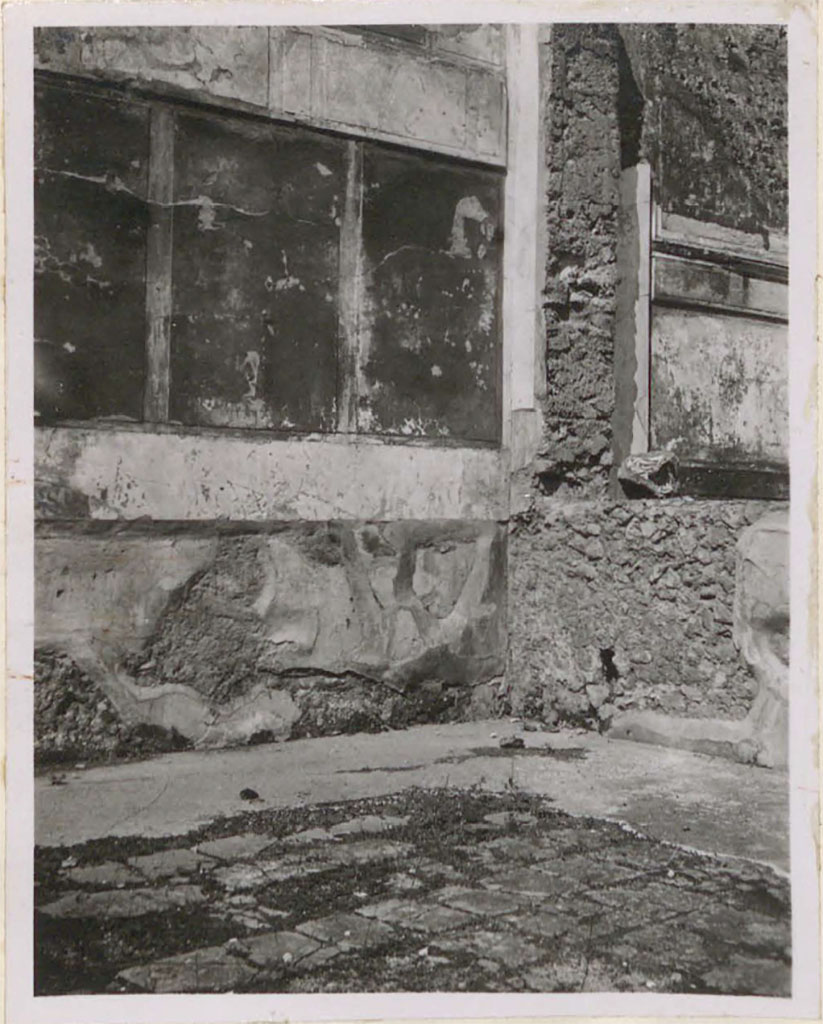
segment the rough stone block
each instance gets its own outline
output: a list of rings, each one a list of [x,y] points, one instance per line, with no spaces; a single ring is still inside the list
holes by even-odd
[[[465,888],[455,886],[431,894],[433,898],[449,906],[472,914],[494,916],[514,913],[522,907],[522,900],[515,896],[507,894],[478,889]]]
[[[309,876],[337,867],[340,862],[329,858],[312,859],[305,851],[298,854],[288,854],[276,860],[256,860],[251,863],[233,863],[224,865],[212,872],[212,877],[230,892],[240,893],[273,884]]]
[[[151,889],[143,888],[110,890],[101,892],[73,892],[39,908],[40,913],[57,918],[102,918],[109,919],[138,917],[148,913],[158,913],[202,903],[206,898],[199,886],[182,885],[166,889]]]
[[[335,945],[342,953],[357,949],[368,949],[386,944],[396,938],[395,932],[387,924],[374,920],[369,921],[356,914],[337,914],[329,917],[307,921],[297,926],[297,931],[320,942]]]
[[[230,991],[252,978],[257,971],[221,946],[204,948],[124,970],[117,975],[117,979],[143,991],[161,994],[184,993],[223,992]]]
[[[161,880],[194,873],[200,870],[203,866],[212,864],[211,860],[190,849],[181,848],[161,851],[151,854],[130,858],[128,862],[130,866],[138,871],[144,876],[154,880]]]
[[[237,834],[201,843],[196,848],[197,853],[227,861],[243,860],[255,857],[276,841],[273,837],[255,833]]]
[[[416,900],[391,899],[357,909],[359,914],[418,932],[435,934],[465,925],[473,919],[471,915],[463,911],[427,902],[421,902]]]
[[[299,845],[308,844],[316,842],[327,842],[334,841],[334,837],[331,832],[323,828],[315,827],[289,834],[280,841],[287,845]]]
[[[462,933],[459,937],[446,939],[440,938],[436,939],[436,947],[441,950],[454,952],[470,950],[486,958],[501,962],[512,970],[537,960],[543,955],[543,951],[533,941],[515,933],[479,930],[474,932]]]
[[[539,846],[534,845],[533,841],[507,836],[490,840],[482,846],[484,850],[494,851],[495,856],[502,861],[510,860],[528,862],[534,860],[536,856],[543,858],[543,854]]]
[[[378,815],[368,815],[347,820],[330,827],[329,833],[336,837],[357,834],[380,834],[404,826],[408,821],[408,816]]]
[[[212,872],[212,877],[230,893],[243,893],[256,888],[261,888],[272,881],[266,871],[259,865],[239,863],[220,868]],[[294,876],[301,876],[304,872],[295,869]]]
[[[322,851],[331,863],[346,865],[359,865],[381,860],[394,859],[399,860],[411,852],[413,846],[408,843],[394,842],[383,840],[364,840],[364,841],[348,843]]]
[[[513,825],[532,825],[536,824],[537,820],[536,816],[529,812],[520,812],[508,811],[495,812],[485,815],[484,820],[493,825],[504,827],[509,827]]]
[[[118,862],[106,862],[102,864],[73,868],[66,872],[66,876],[73,884],[113,887],[134,886],[142,881],[142,875],[128,866]]]
[[[565,868],[563,877],[538,870],[520,869],[510,872],[491,876],[481,880],[481,884],[495,890],[500,890],[509,893],[544,896],[549,895],[554,896],[563,894],[575,886],[575,880],[565,876]]]
[[[714,966],[705,974],[703,980],[713,991],[728,994],[766,995],[787,998],[791,995],[792,985],[792,972],[789,964],[771,959],[751,958],[735,953],[730,956],[728,962]]]
[[[257,936],[247,940],[244,944],[248,951],[248,958],[250,962],[260,967],[276,968],[292,970],[301,970],[319,965],[336,955],[337,950],[329,948],[324,949],[319,942],[296,932],[280,931]]]
[[[543,910],[524,916],[518,916],[515,920],[515,926],[526,933],[550,940],[559,938],[566,934],[578,925],[578,919],[570,914],[559,913],[552,910]]]

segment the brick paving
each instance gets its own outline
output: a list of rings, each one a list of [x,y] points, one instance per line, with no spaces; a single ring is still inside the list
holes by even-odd
[[[106,992],[654,991],[789,996],[791,983],[789,884],[768,867],[693,853],[643,837],[608,822],[567,817],[538,798],[444,790],[309,808],[246,813],[172,840],[112,839],[38,851],[36,862],[36,989],[39,994]]]

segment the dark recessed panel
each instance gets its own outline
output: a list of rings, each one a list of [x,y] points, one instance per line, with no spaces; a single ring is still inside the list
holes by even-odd
[[[365,147],[363,229],[365,258],[364,277],[365,300],[361,330],[361,376],[358,417],[360,432],[494,441],[499,437],[500,265],[502,254],[502,177],[479,169]]]
[[[178,114],[175,144],[175,199],[173,233],[173,285],[171,419],[190,424],[252,428],[334,430],[337,362],[339,236],[345,190],[344,144],[288,128]]]
[[[390,38],[423,46],[427,41],[427,27],[420,25],[386,24],[381,25],[375,24],[371,25],[338,26],[344,31],[361,34],[368,33],[385,36]]]
[[[35,125],[35,422],[42,424],[62,419],[141,418],[144,375],[146,242],[149,219],[146,197],[148,166],[148,110],[141,105],[109,100],[50,86],[36,90]]]

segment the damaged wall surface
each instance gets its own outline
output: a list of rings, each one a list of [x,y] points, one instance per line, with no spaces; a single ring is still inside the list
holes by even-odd
[[[101,756],[182,744],[210,746],[451,718],[494,703],[505,668],[507,457],[501,447],[503,169],[506,162],[505,35],[503,27],[446,25],[315,28],[47,28],[36,32],[36,285],[37,743],[40,759]]]
[[[656,439],[647,419],[643,447],[630,448],[633,408],[623,400],[625,373],[637,373],[631,322],[629,357],[618,342],[636,311],[620,297],[628,284],[634,302],[649,304],[652,295],[690,301],[694,311],[663,310],[644,356],[651,364],[651,399],[660,444],[688,433],[690,456],[708,450],[710,459],[742,450],[755,470],[786,459],[786,410],[785,253],[770,253],[786,230],[786,34],[778,27],[557,25],[549,42],[552,98],[546,112],[547,238],[545,289],[547,387],[543,440],[533,464],[532,492],[512,519],[509,546],[509,695],[513,710],[605,730],[629,710],[650,709],[668,719],[742,720],[759,686],[735,644],[736,547],[745,527],[782,503],[752,500],[721,466],[715,475],[715,490],[736,500],[694,500],[683,480],[684,496],[630,500],[616,480],[617,464],[631,451],[645,452]],[[628,237],[621,176],[644,160],[651,164],[651,199],[646,196],[646,246],[654,240],[650,206],[660,206],[670,238],[683,226],[694,236],[665,269],[659,261],[637,288],[639,236]],[[665,315],[689,319],[686,345],[682,331],[666,331]],[[722,373],[710,372],[709,361],[726,352]],[[775,283],[757,278],[765,264]],[[764,402],[778,409],[773,417],[763,415]],[[670,389],[683,388],[679,407]],[[731,244],[724,258],[713,250]]]
[[[72,704],[72,681],[94,685],[126,725],[151,724],[201,746],[223,745],[260,736],[276,738],[405,724],[421,718],[462,715],[471,703],[486,700],[491,681],[503,676],[505,657],[505,530],[495,524],[440,522],[355,523],[341,522],[268,525],[254,532],[179,525],[175,531],[143,524],[126,531],[42,528],[38,538],[36,644],[42,669],[41,698],[58,690],[65,708]],[[51,752],[70,752],[79,740],[68,721],[52,715],[39,721],[38,746]]]
[[[35,41],[42,115],[37,133],[37,368],[38,743],[42,758],[72,756],[91,733],[102,752],[128,753],[134,743],[217,745],[509,710],[606,730],[631,711],[740,723],[750,711],[757,682],[739,653],[735,570],[740,536],[787,491],[785,369],[786,279],[785,36],[774,26],[554,26],[533,36],[540,130],[524,114],[504,55],[512,39],[501,26],[392,26],[320,28],[47,29]],[[638,499],[617,480],[622,459],[684,438],[687,458],[706,460],[717,500],[707,500],[683,467],[669,497]],[[534,310],[532,224],[539,217],[542,320]],[[541,146],[539,173],[522,176],[513,156]],[[65,147],[84,127],[106,126],[105,143]],[[708,387],[705,362],[727,357]],[[633,418],[644,401],[646,414],[640,439]],[[531,348],[537,320],[546,355]],[[648,170],[649,194],[639,202],[639,183]]]
[[[209,26],[151,27],[40,28],[35,41],[35,67],[50,71],[156,90],[164,94],[193,98],[239,110],[260,111],[321,126],[465,156],[500,166],[505,163],[505,48],[503,27],[498,25],[414,26],[416,33],[391,32],[388,26],[314,27],[310,28]]]
[[[629,64],[644,103],[638,152],[654,166],[661,202],[666,211],[761,235],[786,229],[788,214],[787,38],[785,25],[673,25],[658,26],[634,25],[621,26],[622,59]]]

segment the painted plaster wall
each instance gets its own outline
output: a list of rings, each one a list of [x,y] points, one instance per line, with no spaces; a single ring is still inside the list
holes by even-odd
[[[547,247],[545,292],[547,385],[542,445],[531,467],[533,487],[509,525],[509,700],[513,710],[605,729],[616,712],[643,707],[685,717],[740,719],[747,713],[756,687],[734,644],[732,633],[736,543],[743,529],[777,502],[675,499],[627,500],[616,483],[613,463],[627,454],[613,428],[625,411],[615,407],[615,339],[619,328],[616,295],[624,275],[638,272],[621,251],[620,174],[644,156],[663,164],[679,160],[679,172],[664,178],[669,209],[751,230],[754,225],[784,226],[785,166],[779,154],[785,123],[785,54],[778,30],[715,27],[690,33],[690,28],[554,25],[550,41],[551,97],[546,113]],[[686,151],[673,123],[658,116],[672,94],[691,111],[685,122],[690,141]],[[713,148],[697,131],[704,119],[712,138],[727,140]],[[727,171],[735,178],[728,198],[723,188]],[[738,61],[738,52],[749,54],[747,68]],[[703,181],[702,191],[692,190],[692,181]],[[707,43],[700,31],[716,33]]]
[[[178,430],[154,431],[61,427],[37,429],[35,438],[36,496],[38,516],[51,519],[82,518],[114,520],[235,520],[239,521],[357,519],[505,519],[507,490],[504,459],[493,449],[394,444],[339,435],[328,438],[300,437],[283,440],[246,433],[223,434],[219,432],[191,434]]]
[[[659,449],[670,443],[683,445],[692,457],[705,453],[716,461],[723,457],[744,459],[755,464],[778,463],[788,458],[788,351],[786,325],[739,317],[723,317],[704,312],[661,307],[654,310],[651,398],[652,446]],[[717,368],[708,380],[705,367]]]
[[[282,431],[423,436],[495,443],[500,435],[500,307],[504,178],[499,169],[458,164],[426,151],[428,136],[421,126],[420,147],[415,154],[264,119],[241,117],[233,110],[175,105],[168,81],[144,63],[152,97],[38,73],[35,92],[36,145],[35,414],[38,425],[93,419]],[[426,66],[418,70],[422,112],[440,110],[443,88]],[[346,75],[360,74],[365,41],[353,33],[342,33]],[[391,89],[373,92],[385,117],[397,106]],[[146,46],[145,36],[129,29],[136,50]],[[101,43],[97,33],[89,33],[92,57]],[[441,110],[443,124],[454,129],[450,112]],[[383,43],[373,53],[386,59]]]
[[[267,112],[342,130],[475,158],[500,165],[505,162],[505,104],[503,27],[499,26],[437,26],[409,38],[351,28],[199,27],[115,27],[38,29],[35,43],[35,67],[143,88],[161,87],[166,93],[255,112]]]
[[[110,423],[37,427],[35,444],[37,525],[36,724],[40,758],[82,757],[191,744],[208,746],[401,724],[464,715],[493,705],[505,667],[505,520],[508,508],[507,454],[496,448],[449,439],[433,444],[407,437],[389,441],[347,432],[274,437],[244,431]],[[233,113],[256,113],[478,160],[498,169],[505,162],[504,39],[501,27],[442,26],[421,31],[380,33],[355,28],[308,31],[232,28],[44,29],[35,38],[38,69],[124,87],[130,102],[147,103],[146,95],[208,103]],[[489,250],[492,233],[470,208],[458,225],[464,248]],[[121,419],[140,419],[139,383],[129,393],[134,402]],[[135,315],[137,364],[142,365],[142,320]],[[304,82],[306,45],[314,55],[312,80]],[[121,414],[119,395],[96,415]],[[451,209],[443,223],[446,249],[454,226]],[[495,437],[499,430],[494,400],[486,402]],[[85,415],[55,407],[49,420]],[[96,164],[88,176],[109,180]]]

